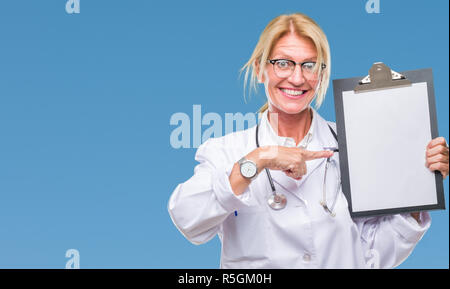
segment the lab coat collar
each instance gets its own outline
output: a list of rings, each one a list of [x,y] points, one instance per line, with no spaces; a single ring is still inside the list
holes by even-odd
[[[307,136],[309,135],[310,139],[305,149],[311,151],[319,151],[324,150],[324,147],[339,147],[331,132],[326,121],[311,107],[313,114],[311,126]],[[302,179],[298,181],[288,176],[283,172],[279,170],[271,170],[271,174],[275,182],[286,190],[292,193],[303,201],[303,199],[298,189],[308,178],[312,173],[327,160],[323,158],[321,159],[312,160],[306,162],[307,170],[307,174],[302,177]],[[267,117],[267,111],[265,111],[261,118],[261,128],[259,138],[260,146],[279,145],[286,140],[278,136],[274,137],[275,132],[271,127]],[[300,144],[306,140],[304,139]]]
[[[297,146],[294,139],[290,137],[279,136],[270,123],[268,119],[268,113],[267,109],[262,115],[261,124],[262,128],[265,132],[265,137],[267,135],[268,143],[275,144],[280,146],[293,147],[297,147],[306,148],[311,141],[314,131],[314,127],[312,124],[304,137]],[[314,121],[314,112],[312,118]]]

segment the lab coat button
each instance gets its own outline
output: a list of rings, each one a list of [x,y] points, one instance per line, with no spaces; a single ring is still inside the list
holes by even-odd
[[[311,260],[311,256],[309,254],[305,254],[303,255],[303,259],[305,262],[309,262]]]

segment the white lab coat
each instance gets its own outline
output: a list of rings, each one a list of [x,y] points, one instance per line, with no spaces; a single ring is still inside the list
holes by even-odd
[[[218,235],[222,243],[221,268],[389,268],[397,266],[407,258],[430,225],[431,219],[427,212],[421,212],[421,224],[417,223],[409,214],[404,214],[367,218],[350,218],[346,199],[340,189],[335,207],[336,217],[331,217],[321,206],[325,159],[320,159],[307,162],[307,173],[299,182],[286,176],[282,171],[270,170],[277,190],[287,196],[287,205],[285,209],[276,211],[267,206],[267,197],[272,193],[265,171],[261,172],[240,197],[233,194],[228,178],[234,163],[256,148],[255,137],[255,126],[246,130],[232,133],[222,137],[209,139],[198,148],[195,158],[199,163],[194,170],[194,174],[190,179],[176,187],[168,202],[168,210],[173,222],[182,234],[193,244],[203,244]],[[326,122],[317,112],[313,110],[313,134],[307,149],[313,151],[323,150],[323,148],[338,146]],[[331,205],[335,196],[337,171],[331,168],[327,177],[327,203]],[[260,146],[277,144],[265,129],[260,129]],[[267,115],[263,115],[262,122],[268,124]],[[333,156],[338,163],[338,153]],[[329,124],[335,129],[335,123]]]

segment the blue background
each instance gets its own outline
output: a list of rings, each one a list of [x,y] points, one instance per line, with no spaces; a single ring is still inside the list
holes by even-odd
[[[79,250],[81,268],[219,268],[220,243],[217,237],[203,246],[191,245],[174,227],[167,211],[167,201],[177,184],[185,181],[193,174],[195,149],[173,149],[169,140],[172,129],[169,120],[174,113],[183,112],[192,117],[192,105],[202,104],[202,113],[215,112],[223,117],[226,112],[255,112],[264,101],[263,88],[244,103],[243,78],[239,78],[239,70],[248,59],[265,25],[281,13],[303,12],[316,20],[328,36],[332,54],[332,79],[366,75],[373,62],[382,61],[397,71],[433,67],[439,131],[448,141],[449,133],[449,13],[449,1],[381,1],[381,14],[366,14],[365,0],[339,1],[155,1],[137,0],[133,1],[81,0],[81,14],[66,14],[64,0],[1,0],[0,8],[0,268],[64,268],[67,261],[65,251],[72,248]],[[430,229],[401,268],[449,268],[449,216],[446,210],[431,212],[433,221]],[[328,120],[335,120],[331,83],[325,102],[318,112]],[[448,209],[448,179],[444,183]]]

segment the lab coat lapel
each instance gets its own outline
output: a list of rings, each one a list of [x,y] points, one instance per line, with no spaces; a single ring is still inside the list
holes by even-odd
[[[298,181],[300,187],[305,181],[306,181],[311,174],[323,164],[327,160],[324,158],[321,158],[317,159],[306,161],[307,173],[303,176],[301,180]],[[320,141],[317,137],[317,132],[308,146],[307,149],[309,151],[322,151],[324,147]]]
[[[304,200],[298,195],[297,194],[297,190],[299,186],[298,181],[292,178],[287,176],[283,171],[277,170],[270,170],[271,175],[275,183],[277,184],[294,195],[302,200]]]
[[[314,131],[313,138],[310,144],[308,145],[307,150],[312,151],[322,151],[326,148],[335,147],[339,147],[333,136],[328,125],[327,121],[322,118],[318,113],[314,111],[314,116],[316,121],[314,123]],[[307,169],[307,173],[300,181],[300,185],[304,183],[313,172],[324,165],[326,161],[326,158],[318,158],[320,159],[311,160],[306,162]]]

